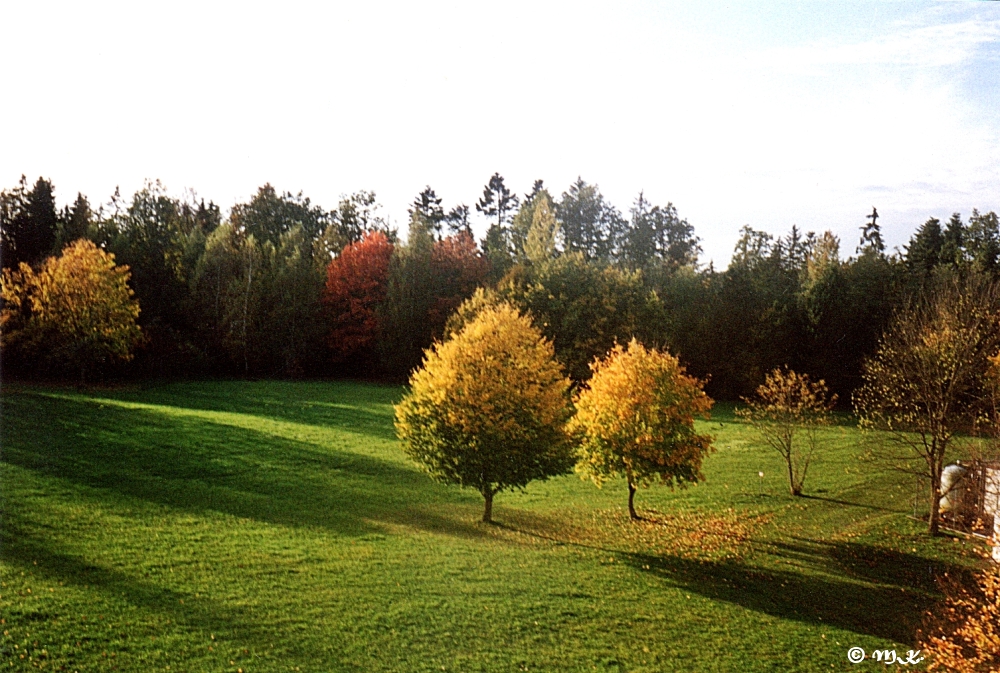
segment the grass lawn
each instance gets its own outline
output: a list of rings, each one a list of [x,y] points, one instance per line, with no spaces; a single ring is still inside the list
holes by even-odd
[[[400,388],[351,383],[209,382],[104,391],[8,386],[3,393],[0,516],[0,670],[137,671],[776,671],[885,670],[881,663],[848,664],[848,647],[910,649],[923,614],[938,598],[936,578],[968,568],[976,559],[973,544],[948,537],[929,539],[912,519],[914,482],[863,459],[862,436],[848,424],[827,430],[827,452],[807,478],[805,499],[788,496],[780,459],[722,406],[704,426],[717,437],[717,450],[705,462],[706,483],[684,490],[641,490],[635,501],[654,521],[639,525],[627,522],[625,485],[613,482],[600,490],[572,474],[497,497],[494,527],[479,523],[481,496],[431,481],[404,457],[394,437],[392,407]]]

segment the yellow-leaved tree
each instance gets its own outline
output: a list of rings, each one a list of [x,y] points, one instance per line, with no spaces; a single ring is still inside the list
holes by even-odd
[[[141,332],[136,322],[140,309],[128,285],[129,267],[115,265],[114,255],[105,252],[88,240],[81,239],[67,245],[60,257],[48,257],[36,271],[22,262],[17,270],[4,269],[0,278],[0,295],[3,301],[0,322],[4,350],[12,349],[29,358],[43,358],[56,365],[74,368],[84,381],[87,368],[109,359],[129,360],[132,348],[141,340]]]
[[[696,433],[694,425],[695,417],[707,418],[713,402],[704,392],[702,382],[686,374],[676,358],[666,352],[646,348],[634,338],[625,348],[617,344],[605,358],[595,360],[591,367],[594,375],[576,397],[576,413],[570,428],[583,436],[577,468],[585,478],[589,477],[599,486],[608,477],[625,476],[629,493],[628,507],[632,520],[640,519],[635,510],[634,497],[637,488],[658,481],[666,485],[685,486],[703,479],[701,468],[703,458],[711,449],[711,436]]]
[[[410,390],[396,407],[396,428],[405,451],[435,478],[478,490],[486,500],[482,520],[491,523],[493,498],[500,491],[524,487],[530,482],[569,472],[575,460],[565,427],[570,416],[569,381],[555,360],[553,347],[525,316],[506,303],[485,308],[449,340],[427,349],[422,366],[410,377]]]
[[[748,406],[736,411],[737,415],[747,420],[755,429],[766,443],[781,455],[786,465],[791,495],[802,496],[805,477],[818,445],[818,429],[822,426],[829,425],[831,421],[830,413],[837,400],[836,395],[830,396],[824,380],[814,382],[805,374],[801,374],[789,369],[776,368],[766,375],[764,383],[758,387],[754,398],[744,399]],[[804,445],[797,438],[804,435]]]

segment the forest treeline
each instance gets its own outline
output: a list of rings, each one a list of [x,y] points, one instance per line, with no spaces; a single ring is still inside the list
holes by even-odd
[[[913,297],[935,276],[978,271],[995,277],[1000,271],[1000,235],[996,213],[954,215],[945,224],[932,217],[919,228],[901,253],[887,253],[874,210],[861,227],[856,248],[843,260],[840,240],[831,233],[803,233],[796,227],[781,237],[744,226],[727,269],[699,265],[699,237],[672,204],[651,204],[641,192],[625,214],[604,198],[597,186],[579,179],[556,196],[537,180],[529,194],[517,195],[495,173],[474,206],[445,207],[431,186],[418,193],[411,205],[405,242],[382,215],[373,192],[345,196],[329,211],[304,196],[264,186],[225,216],[216,204],[193,197],[172,197],[159,182],[148,182],[129,199],[117,193],[95,209],[82,194],[64,209],[56,208],[53,183],[42,178],[0,191],[0,255],[4,269],[15,271],[21,263],[37,268],[72,242],[86,238],[129,270],[143,336],[130,362],[91,362],[88,371],[111,377],[188,376],[341,376],[403,380],[422,358],[423,350],[486,305],[504,300],[524,309],[555,346],[557,356],[574,381],[588,378],[590,361],[633,337],[676,354],[691,373],[708,381],[706,389],[716,399],[734,399],[751,394],[773,368],[784,365],[822,380],[845,401],[858,383],[862,359],[873,352],[892,312]],[[24,377],[70,375],[76,367],[37,339],[3,347],[4,374]],[[470,221],[475,215],[490,223],[482,241],[474,240]]]

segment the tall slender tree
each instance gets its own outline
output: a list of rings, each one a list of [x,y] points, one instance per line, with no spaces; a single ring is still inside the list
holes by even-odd
[[[858,254],[866,254],[884,255],[885,249],[884,241],[881,232],[881,228],[877,221],[879,217],[877,210],[873,205],[872,213],[865,218],[870,221],[861,227],[861,239],[857,251]]]

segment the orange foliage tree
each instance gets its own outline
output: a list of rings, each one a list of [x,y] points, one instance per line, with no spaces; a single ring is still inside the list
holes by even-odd
[[[576,413],[570,428],[582,437],[577,470],[600,486],[609,477],[622,476],[626,478],[629,492],[628,507],[632,520],[640,519],[634,508],[634,496],[638,486],[647,486],[655,480],[667,485],[682,485],[703,480],[700,463],[711,448],[712,436],[695,433],[694,422],[696,416],[708,417],[713,402],[703,391],[701,381],[686,375],[678,360],[668,353],[646,348],[634,338],[625,349],[617,344],[604,359],[595,359],[591,366],[594,375],[576,397]]]
[[[48,257],[36,271],[22,262],[17,270],[4,269],[0,281],[0,294],[3,300],[0,322],[3,348],[19,351],[27,356],[42,356],[54,364],[75,367],[84,382],[87,367],[109,359],[130,360],[132,348],[141,340],[141,332],[136,322],[140,309],[128,284],[130,274],[127,266],[116,266],[113,255],[98,248],[91,241],[80,239],[68,245],[60,257]]]
[[[473,294],[476,289],[484,284],[489,271],[489,263],[478,247],[472,235],[464,231],[435,242],[431,252],[431,269],[434,282],[434,298],[428,313],[428,323],[433,327],[435,336],[440,336],[447,319],[464,300]]]
[[[396,428],[405,451],[435,478],[478,490],[486,500],[482,520],[491,523],[493,498],[499,491],[524,487],[530,482],[570,471],[574,461],[565,426],[571,414],[569,382],[554,359],[553,347],[526,317],[507,304],[487,308],[448,341],[437,343],[425,352],[424,364],[410,377],[410,390],[396,407]]]
[[[376,310],[386,296],[387,278],[393,247],[384,233],[376,231],[366,233],[360,241],[347,245],[337,258],[333,259],[327,267],[327,279],[323,298],[330,320],[329,342],[336,361],[343,362],[358,357],[366,357],[373,352],[379,333],[379,323]]]

